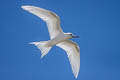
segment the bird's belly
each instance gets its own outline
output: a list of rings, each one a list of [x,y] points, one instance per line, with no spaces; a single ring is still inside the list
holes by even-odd
[[[65,40],[70,39],[64,36],[58,36],[48,41],[48,45],[51,46],[53,46]]]

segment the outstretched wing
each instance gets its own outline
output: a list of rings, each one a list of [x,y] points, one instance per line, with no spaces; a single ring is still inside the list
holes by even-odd
[[[37,16],[47,23],[48,29],[50,36],[51,39],[55,37],[60,33],[63,32],[60,26],[60,23],[59,16],[58,16],[54,13],[50,11],[37,7],[33,6],[22,6],[23,9]]]
[[[77,78],[78,74],[79,74],[80,64],[80,50],[77,44],[69,40],[65,40],[67,41],[64,41],[56,45],[66,51],[71,65],[72,69],[73,72],[75,77]]]

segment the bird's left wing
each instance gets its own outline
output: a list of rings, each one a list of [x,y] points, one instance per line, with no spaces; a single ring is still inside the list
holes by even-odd
[[[63,32],[60,26],[60,21],[59,16],[57,16],[54,12],[41,8],[35,6],[31,6],[27,5],[26,6],[22,6],[23,9],[37,16],[47,23],[47,25],[50,36],[51,39],[57,36],[58,34]]]
[[[77,44],[76,43],[69,40],[65,40],[67,41],[64,41],[56,45],[66,51],[71,65],[74,76],[77,78],[78,74],[79,74],[80,66],[80,50]]]

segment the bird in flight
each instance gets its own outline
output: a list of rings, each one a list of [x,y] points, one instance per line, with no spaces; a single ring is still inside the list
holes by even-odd
[[[61,48],[66,51],[67,54],[72,68],[73,73],[75,77],[76,78],[77,78],[80,70],[80,50],[78,45],[74,42],[68,39],[74,38],[78,38],[79,36],[74,35],[71,33],[64,33],[61,28],[60,25],[60,21],[59,16],[54,13],[54,12],[41,8],[34,6],[25,5],[21,7],[23,8],[23,9],[37,16],[42,19],[42,20],[46,22],[48,29],[50,37],[50,40],[46,41],[34,42],[29,43],[31,44],[35,44],[33,45],[37,46],[37,48],[41,50],[41,58],[45,56],[50,50],[53,47],[51,46],[55,46],[55,45]]]

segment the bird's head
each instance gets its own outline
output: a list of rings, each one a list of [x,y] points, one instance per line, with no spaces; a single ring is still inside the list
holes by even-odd
[[[71,37],[69,38],[79,38],[80,36],[75,35],[69,32],[68,33],[64,33],[69,36]]]

